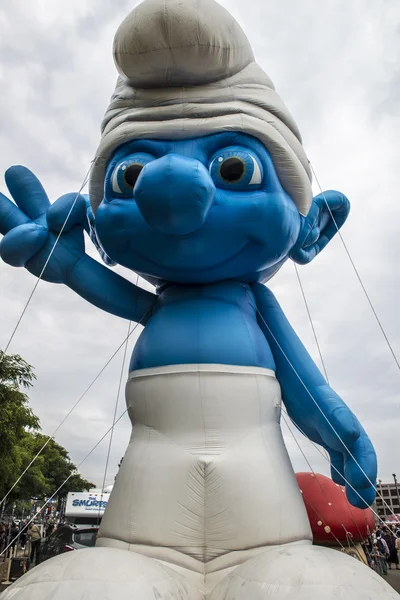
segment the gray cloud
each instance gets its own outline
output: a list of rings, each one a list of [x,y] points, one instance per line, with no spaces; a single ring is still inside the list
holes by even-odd
[[[400,357],[400,321],[396,312],[400,299],[398,272],[400,206],[397,179],[400,151],[398,98],[399,94],[400,6],[395,0],[336,0],[322,4],[316,0],[276,2],[225,0],[221,2],[238,18],[251,40],[258,59],[272,79],[299,124],[310,159],[324,188],[341,189],[352,201],[352,214],[342,234],[395,350]],[[120,21],[135,4],[127,1],[59,0],[5,0],[0,10],[0,115],[0,171],[13,164],[26,164],[40,177],[52,199],[79,187],[97,146],[101,119],[114,85],[116,74],[111,55],[112,37]],[[338,237],[314,263],[299,270],[332,385],[354,411],[370,433],[378,453],[381,479],[389,479],[399,466],[399,374]],[[50,434],[125,337],[127,324],[86,304],[67,289],[41,282],[11,347],[34,365],[39,379],[31,395],[33,409],[40,415],[44,431]],[[119,354],[56,436],[68,448],[74,461],[79,463],[109,427],[114,408],[123,353]],[[0,346],[5,345],[35,281],[28,273],[0,264],[1,311],[0,316]],[[289,318],[318,365],[319,358],[293,266],[288,263],[270,284]],[[125,415],[116,428],[107,483],[111,483],[129,438],[130,423]],[[97,486],[101,484],[107,447],[107,439],[80,468]],[[327,464],[307,440],[296,434],[315,469],[327,473]],[[296,470],[308,470],[307,464],[284,426],[286,442]],[[120,397],[120,413],[124,408],[124,398]]]

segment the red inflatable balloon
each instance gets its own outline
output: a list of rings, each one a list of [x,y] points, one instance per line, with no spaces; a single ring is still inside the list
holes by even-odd
[[[347,500],[344,487],[334,483],[330,478],[319,474],[305,472],[296,474],[297,479],[303,498],[308,515],[315,543],[327,545],[337,545],[339,541],[346,544],[349,536],[354,543],[364,541],[373,530],[375,525],[373,512],[368,508],[364,510],[353,507]]]

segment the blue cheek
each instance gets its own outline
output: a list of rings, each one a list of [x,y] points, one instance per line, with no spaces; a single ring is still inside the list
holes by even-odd
[[[115,199],[114,198],[102,203],[97,210],[96,217],[96,230],[100,241],[104,249],[112,259],[121,264],[121,254],[126,250],[127,242],[130,236],[134,234],[135,227],[134,223],[135,219],[135,214],[138,210],[134,201]]]

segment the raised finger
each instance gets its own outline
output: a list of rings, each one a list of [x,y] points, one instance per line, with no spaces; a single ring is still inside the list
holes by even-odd
[[[30,219],[12,202],[4,195],[0,192],[0,234],[4,235],[14,228],[24,224],[30,222]]]
[[[36,219],[41,215],[45,213],[50,205],[47,195],[42,185],[35,175],[28,169],[22,166],[13,166],[6,171],[5,176],[5,181],[10,192],[16,203],[25,214],[32,219]]]

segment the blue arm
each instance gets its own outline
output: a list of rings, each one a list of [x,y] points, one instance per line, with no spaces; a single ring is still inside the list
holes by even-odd
[[[298,428],[310,439],[326,448],[331,456],[332,477],[338,484],[345,485],[348,498],[353,505],[363,508],[372,503],[375,497],[375,485],[377,469],[376,456],[370,440],[355,416],[336,393],[329,386],[291,326],[272,292],[262,284],[255,284],[251,287],[256,300],[259,324],[271,348],[276,364],[276,374],[282,389],[282,397],[289,415]]]
[[[103,310],[116,316],[145,324],[148,315],[155,303],[157,296],[131,283],[85,254],[68,274],[65,283],[70,288],[90,303]]]

